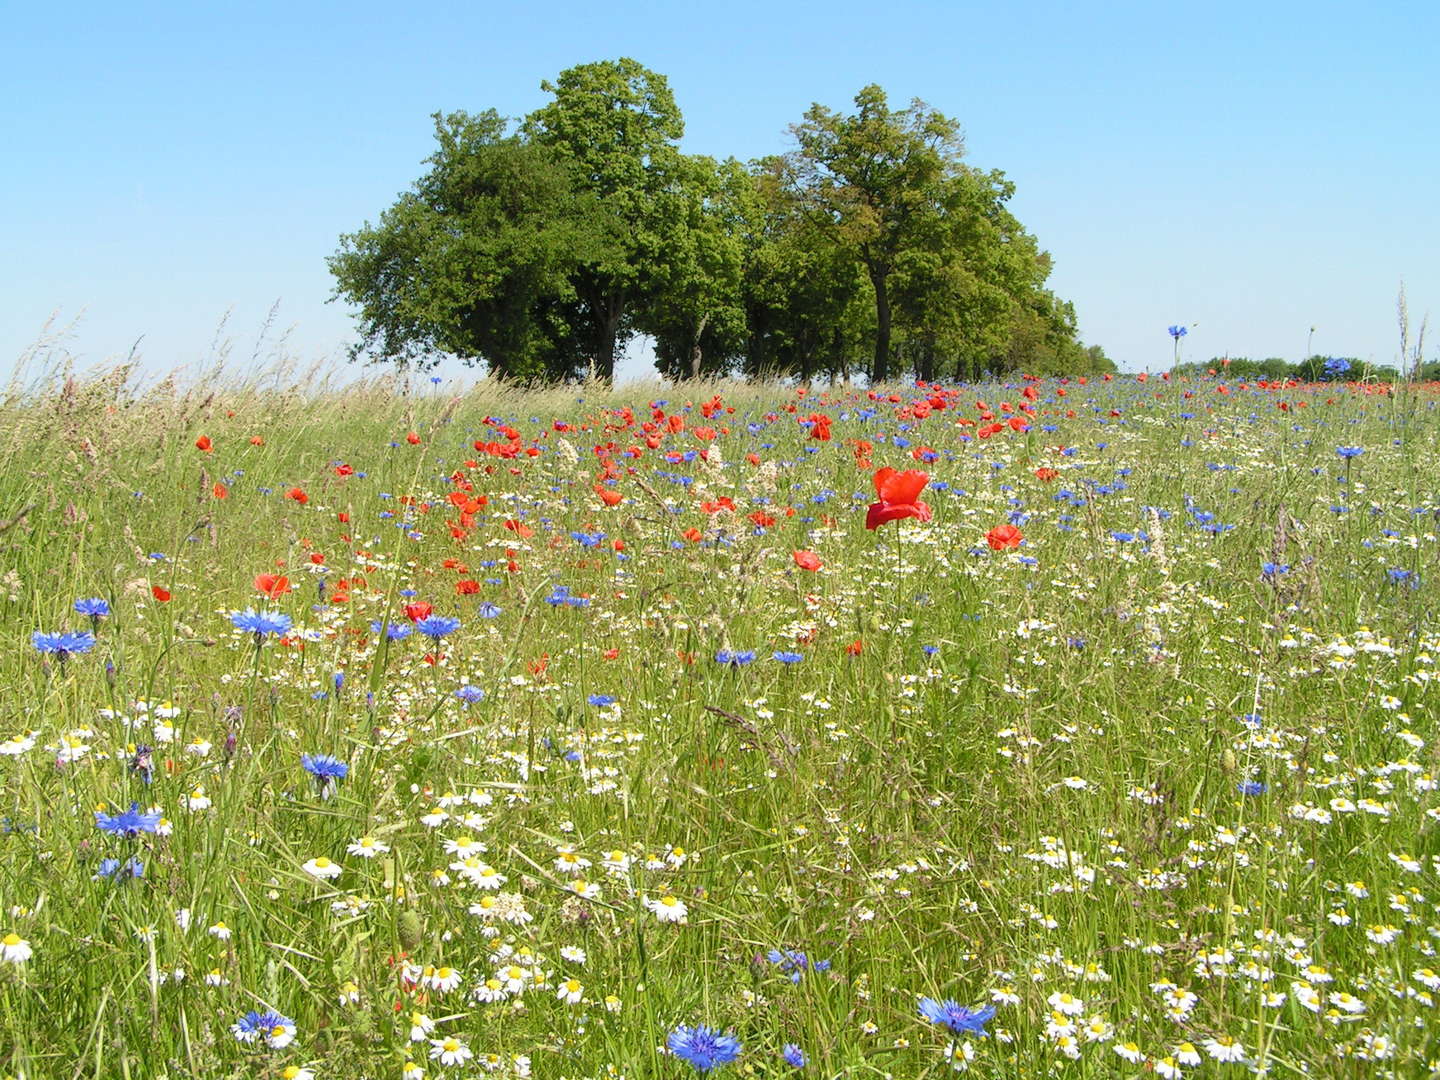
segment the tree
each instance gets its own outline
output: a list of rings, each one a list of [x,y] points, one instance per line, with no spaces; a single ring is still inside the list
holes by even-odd
[[[863,265],[873,291],[876,325],[871,378],[878,383],[888,379],[893,321],[891,279],[903,257],[917,247],[932,228],[945,180],[953,174],[963,150],[958,124],[917,100],[904,110],[890,110],[884,90],[871,84],[856,94],[856,113],[846,117],[815,103],[806,113],[804,121],[791,129],[799,147],[789,156],[794,186],[811,221]]]
[[[819,369],[835,374],[849,371],[854,343],[866,328],[860,326],[863,282],[859,265],[836,241],[831,232],[810,221],[789,178],[786,160],[773,157],[754,162],[742,225],[744,252],[743,302],[746,327],[745,373],[762,377],[792,375],[807,383]]]
[[[682,181],[678,141],[683,133],[683,120],[665,78],[628,58],[574,66],[541,86],[555,98],[525,119],[525,133],[570,166],[577,191],[592,197],[594,243],[584,253],[570,279],[574,297],[572,315],[592,353],[596,375],[612,379],[617,350],[635,330],[634,312],[668,274],[659,267],[671,256],[676,220],[670,195]]]
[[[652,263],[650,293],[635,319],[637,328],[654,337],[657,369],[673,378],[725,373],[743,350],[745,323],[741,292],[745,248],[744,225],[752,184],[741,163],[731,159],[719,164],[707,156],[681,156],[670,187],[660,196],[657,208],[666,218],[664,233],[670,238],[664,258]]]
[[[506,122],[492,110],[474,116],[461,112],[433,117],[438,150],[426,160],[431,169],[373,225],[342,237],[339,252],[329,259],[337,295],[360,307],[361,339],[350,354],[425,367],[440,353],[487,361],[494,372],[520,379],[567,376],[576,364],[570,328],[563,319],[563,305],[574,295],[570,279],[576,265],[595,246],[592,207],[574,192],[567,165],[545,148],[508,133]]]

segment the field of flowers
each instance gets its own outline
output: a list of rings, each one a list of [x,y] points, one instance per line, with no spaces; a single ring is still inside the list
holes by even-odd
[[[1440,420],[1432,387],[1112,378],[865,390],[721,385],[532,392],[387,381],[348,388],[131,389],[123,373],[15,391],[5,400],[0,513],[0,1077],[514,1078],[857,1077],[1424,1076],[1440,1062],[1440,845],[1434,722],[1440,667]]]

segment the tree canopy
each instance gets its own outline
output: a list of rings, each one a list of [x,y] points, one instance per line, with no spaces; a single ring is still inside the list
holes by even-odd
[[[1101,349],[1079,345],[1073,308],[1046,289],[1051,259],[1006,207],[1015,188],[999,171],[984,172],[965,164],[959,124],[919,102],[893,110],[880,86],[862,88],[849,115],[814,104],[794,128],[790,152],[744,163],[682,153],[683,119],[666,79],[629,58],[578,65],[541,84],[552,99],[517,124],[492,111],[433,115],[437,147],[424,175],[372,224],[344,236],[329,262],[339,298],[357,306],[360,337],[351,358],[426,366],[447,353],[525,382],[592,374],[611,379],[619,351],[637,334],[653,339],[657,368],[671,377],[734,373],[810,378],[861,373],[881,382],[905,370],[923,379],[966,378],[1020,369],[1040,373],[1114,370]]]

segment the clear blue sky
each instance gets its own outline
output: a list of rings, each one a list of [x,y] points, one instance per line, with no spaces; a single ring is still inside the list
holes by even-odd
[[[434,111],[495,109],[519,117],[545,101],[539,82],[576,63],[629,55],[667,76],[687,122],[685,150],[747,159],[789,148],[787,129],[813,101],[844,110],[862,85],[880,83],[896,106],[916,96],[962,123],[971,164],[1004,170],[1019,188],[1011,207],[1054,258],[1053,289],[1075,304],[1084,341],[1101,344],[1127,371],[1169,364],[1168,324],[1192,324],[1185,355],[1301,356],[1314,325],[1313,351],[1393,362],[1398,349],[1394,301],[1403,278],[1413,319],[1440,310],[1440,77],[1435,59],[1440,10],[1434,3],[1106,3],[757,3],[745,0],[701,7],[622,0],[536,4],[255,3],[240,4],[11,4],[5,17],[6,61],[0,68],[0,235],[0,357],[17,358],[55,311],[63,324],[81,315],[65,344],[86,366],[124,355],[137,338],[146,368],[163,371],[208,357],[222,315],[236,360],[248,360],[272,303],[297,357],[341,361],[353,331],[349,312],[332,302],[326,261],[341,234],[372,220],[423,172]]]

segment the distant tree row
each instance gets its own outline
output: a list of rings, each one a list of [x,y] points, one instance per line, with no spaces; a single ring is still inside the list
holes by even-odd
[[[796,146],[788,153],[745,163],[681,153],[683,122],[665,78],[629,59],[580,65],[541,85],[553,100],[514,125],[493,111],[434,115],[436,147],[427,172],[372,224],[344,237],[330,263],[338,297],[357,306],[360,337],[351,358],[425,366],[447,353],[521,381],[562,379],[591,372],[609,380],[619,353],[636,334],[653,338],[658,370],[667,375],[840,376],[962,378],[1014,371],[1083,374],[1115,370],[1101,348],[1078,343],[1074,308],[1046,288],[1051,259],[1006,207],[1015,187],[1000,173],[966,166],[958,124],[918,101],[893,110],[878,85],[861,89],[848,115],[815,104],[792,130]]]
[[[1210,374],[1232,378],[1290,380],[1307,382],[1328,381],[1396,381],[1402,377],[1397,368],[1387,365],[1375,365],[1358,359],[1315,355],[1297,363],[1274,357],[1259,360],[1243,357],[1215,357],[1206,362],[1193,361],[1181,364],[1173,370],[1179,375],[1200,376]],[[1440,364],[1425,364],[1415,375],[1422,380],[1440,379]]]

